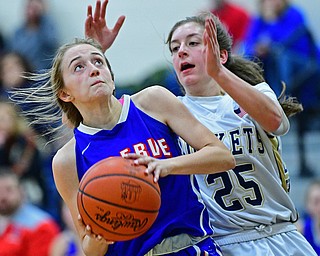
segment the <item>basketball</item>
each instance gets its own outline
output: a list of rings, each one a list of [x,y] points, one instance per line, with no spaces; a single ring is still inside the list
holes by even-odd
[[[161,203],[161,197],[159,185],[153,181],[153,175],[148,175],[144,173],[146,166],[138,165],[134,164],[134,160],[117,157],[109,157],[98,162],[89,169],[82,178],[79,185],[79,189],[77,197],[77,203],[80,214],[85,225],[90,225],[93,233],[101,235],[105,239],[109,241],[123,241],[132,239],[141,235],[149,229],[156,219],[158,214]]]

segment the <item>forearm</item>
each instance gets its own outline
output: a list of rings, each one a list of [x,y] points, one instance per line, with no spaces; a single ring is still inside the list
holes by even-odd
[[[227,148],[226,149],[216,146],[207,146],[192,154],[184,155],[169,159],[166,160],[172,163],[172,168],[170,174],[199,174],[216,173],[228,170],[234,168],[235,164],[235,159]]]
[[[218,84],[222,87],[224,91],[228,94],[239,104],[242,109],[246,112],[264,128],[267,132],[271,132],[276,131],[279,127],[281,123],[282,119],[282,112],[280,107],[267,96],[262,93],[246,82],[231,72],[227,69],[223,69],[218,76],[214,78]]]
[[[83,251],[85,255],[90,256],[102,256],[106,254],[108,250],[108,246],[109,246],[103,238],[92,233],[90,228],[82,223],[82,219],[81,218],[77,218],[76,222],[74,219],[74,223],[77,231],[78,237],[79,240]]]

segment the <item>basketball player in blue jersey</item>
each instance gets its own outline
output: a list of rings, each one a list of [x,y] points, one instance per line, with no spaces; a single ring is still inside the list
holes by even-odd
[[[263,73],[257,64],[240,57],[231,54],[232,40],[230,36],[217,18],[209,14],[205,14],[194,17],[190,17],[175,24],[170,32],[167,40],[172,57],[175,71],[180,83],[187,94],[180,99],[195,116],[199,120],[205,125],[230,149],[236,160],[236,167],[226,172],[196,175],[201,190],[201,194],[209,210],[211,222],[215,232],[213,236],[221,247],[223,255],[273,255],[278,256],[297,255],[316,255],[311,246],[297,230],[293,223],[297,221],[298,217],[295,207],[288,194],[290,186],[288,173],[281,158],[281,151],[280,136],[285,134],[289,129],[289,122],[287,117],[301,110],[301,106],[294,102],[293,98],[284,98],[281,107],[272,89],[264,82]],[[86,34],[96,38],[107,47],[108,31],[103,31],[99,25],[104,18],[105,10],[97,8],[94,17],[89,6],[86,24]],[[182,145],[187,153],[194,152],[193,146],[181,139]],[[148,163],[148,159],[141,157],[139,163]]]
[[[131,96],[126,95],[120,100],[116,99],[113,94],[115,87],[110,66],[99,45],[92,40],[87,39],[64,45],[57,51],[50,73],[37,75],[30,78],[38,81],[50,76],[50,80],[36,88],[18,91],[22,96],[29,92],[27,102],[47,102],[46,109],[53,109],[56,101],[74,127],[74,137],[59,150],[53,160],[53,170],[56,187],[70,210],[85,254],[90,256],[101,255],[132,255],[136,256],[151,255],[174,255],[178,256],[197,255],[221,255],[212,238],[213,231],[210,226],[208,213],[201,197],[194,175],[184,175],[194,173],[216,173],[234,167],[234,159],[227,148],[207,128],[197,121],[181,102],[165,88],[157,86],[151,87]],[[81,219],[78,219],[77,196],[79,181],[87,170],[98,161],[111,156],[125,156],[130,153],[144,155],[148,161],[145,171],[153,174],[161,189],[161,205],[157,219],[147,232],[132,240],[121,242],[106,241],[98,234],[93,234],[89,226],[84,226]],[[178,135],[198,150],[194,154],[182,155],[178,143]],[[46,118],[45,114],[51,112],[40,109],[38,114],[43,113],[42,119]],[[189,133],[189,126],[193,129],[194,133]]]

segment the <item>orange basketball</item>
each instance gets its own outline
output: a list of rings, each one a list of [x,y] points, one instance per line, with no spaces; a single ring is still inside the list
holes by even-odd
[[[133,164],[133,160],[125,159],[121,157],[112,157],[101,160],[90,168],[83,177],[80,182],[77,198],[78,209],[84,223],[91,226],[93,233],[99,234],[109,241],[123,241],[132,239],[141,235],[147,231],[154,222],[158,214],[161,202],[160,191],[159,185],[153,181],[153,175],[146,175],[144,172],[147,167]]]

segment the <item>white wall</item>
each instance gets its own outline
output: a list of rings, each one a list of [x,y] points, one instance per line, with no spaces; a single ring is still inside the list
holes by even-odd
[[[196,13],[201,10],[206,9],[211,0],[110,0],[108,8],[109,13],[107,20],[110,26],[113,26],[118,16],[123,15],[127,16],[125,23],[114,45],[107,53],[116,76],[116,80],[121,83],[131,83],[140,79],[159,65],[164,65],[170,61],[167,47],[164,42],[169,31],[173,24],[178,20]],[[95,5],[95,0],[48,0],[51,13],[58,26],[62,43],[72,40],[75,37],[82,37],[84,33],[84,22],[86,15],[86,6],[89,4]],[[2,0],[0,3],[0,29],[6,36],[10,36],[14,29],[21,21],[23,17],[24,0]],[[320,32],[317,25],[320,24],[320,16],[317,12],[320,8],[320,1],[316,0],[293,0],[303,8],[317,37],[320,42]],[[255,5],[257,0],[231,0],[247,8],[250,12],[254,13],[256,9]]]

